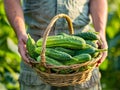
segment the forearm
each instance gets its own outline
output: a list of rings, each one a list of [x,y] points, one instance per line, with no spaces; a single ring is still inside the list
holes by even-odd
[[[104,37],[105,35],[106,24],[107,18],[107,0],[90,0],[90,12],[92,19],[94,27],[96,31],[100,32],[101,35],[102,33]]]
[[[105,31],[106,29],[107,15],[107,0],[90,0],[90,12],[92,19],[94,27],[97,32],[99,32],[99,35],[102,42],[102,44],[98,44],[100,43],[97,44],[101,47],[99,48],[103,48],[107,49],[108,47],[106,39],[106,35]],[[105,59],[107,56],[107,52],[103,52],[101,57],[96,64],[97,67],[101,65],[101,64]]]
[[[22,36],[20,35],[24,35],[26,32],[25,28],[24,19],[23,12],[21,7],[20,0],[4,0],[5,9],[6,13],[8,19],[16,34],[18,38],[18,39]]]

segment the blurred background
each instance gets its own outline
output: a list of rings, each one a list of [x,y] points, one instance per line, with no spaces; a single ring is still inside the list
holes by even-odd
[[[100,67],[100,70],[102,75],[101,82],[103,90],[120,90],[120,0],[108,0],[108,19],[106,32],[107,36],[107,40],[109,47],[108,52],[108,56],[105,61],[104,61]],[[6,18],[6,16],[4,10],[3,0],[0,0],[0,90],[19,90],[19,85],[18,80],[20,68],[20,61],[21,59],[19,54],[17,50],[17,39],[15,34],[13,30],[10,26]]]

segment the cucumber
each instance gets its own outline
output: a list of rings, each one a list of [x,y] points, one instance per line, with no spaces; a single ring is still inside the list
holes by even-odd
[[[91,55],[86,53],[82,54],[80,54],[73,57],[70,61],[67,61],[63,64],[67,65],[78,64],[86,62],[90,60],[91,60]]]
[[[46,48],[46,52],[45,52],[47,56],[48,56],[54,59],[60,61],[64,61],[69,60],[73,57],[67,53],[60,51],[56,50],[53,48]],[[35,49],[36,53],[39,53],[37,54],[41,53],[41,47],[38,47]]]
[[[58,61],[51,58],[47,56],[46,57],[46,63],[52,65],[58,66],[62,66],[63,64],[59,62]],[[37,58],[38,63],[39,62],[41,61],[41,57],[39,55]]]
[[[79,49],[84,48],[84,47],[86,43],[84,39],[76,36],[70,35],[63,33],[62,35],[50,36],[48,36],[47,40],[46,47],[55,47],[59,46],[60,47],[64,47],[74,49]],[[44,38],[42,38],[38,40],[36,44],[37,46],[41,47],[43,39]]]
[[[28,52],[28,53],[32,59],[33,58],[36,59],[36,58],[39,54],[38,55],[35,51],[36,45],[34,40],[28,33],[28,38],[26,44],[26,48]]]
[[[75,51],[67,48],[61,47],[55,47],[55,50],[61,51],[69,54],[72,56],[75,54]]]
[[[73,35],[78,36],[86,40],[99,40],[99,38],[97,34],[93,32],[81,32]]]
[[[84,49],[76,51],[75,55],[76,54],[77,55],[87,53],[93,56],[95,56],[93,55],[97,52],[103,52],[108,50],[106,49],[99,49],[87,44],[86,47],[86,49]]]

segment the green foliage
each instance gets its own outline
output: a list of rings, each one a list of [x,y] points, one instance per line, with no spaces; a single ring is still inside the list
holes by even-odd
[[[19,63],[20,65],[20,57],[17,50],[17,39],[14,32],[10,26],[7,20],[3,7],[4,7],[3,2],[4,1],[0,0],[0,90],[19,90],[18,78],[20,69]]]
[[[100,67],[101,72],[102,74],[102,78],[101,83],[102,81],[103,90],[120,90],[120,85],[119,87],[120,79],[120,24],[119,26],[120,22],[120,11],[119,13],[120,7],[120,0],[114,0],[116,1],[110,0],[108,0],[108,11],[109,9],[108,18],[107,27],[106,31],[107,35],[108,46],[109,46],[108,52],[108,56],[107,58]]]

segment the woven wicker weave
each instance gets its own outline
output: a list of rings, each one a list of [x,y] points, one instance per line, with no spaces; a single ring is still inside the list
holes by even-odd
[[[96,58],[87,62],[79,64],[76,64],[68,66],[59,66],[47,65],[46,62],[45,54],[46,48],[46,41],[50,31],[54,24],[57,20],[57,19],[61,18],[65,18],[67,20],[70,34],[74,34],[74,32],[72,24],[70,17],[64,14],[59,14],[57,15],[53,18],[48,26],[45,31],[43,36],[42,49],[42,53],[40,54],[41,58],[41,61],[39,62],[37,62],[28,56],[28,57],[30,60],[30,66],[32,66],[32,67],[39,75],[42,80],[47,83],[53,86],[61,87],[62,86],[72,86],[78,84],[80,84],[90,79],[92,70],[94,69],[97,61],[101,58],[101,54]],[[74,70],[74,73],[68,74],[63,74],[53,73],[52,74],[51,69],[57,69],[59,73],[60,70]],[[36,65],[40,66],[44,66],[47,70],[47,72],[43,72],[38,69],[35,67]],[[85,67],[87,66],[91,66],[91,68],[84,70],[79,72],[79,70],[81,67]]]

